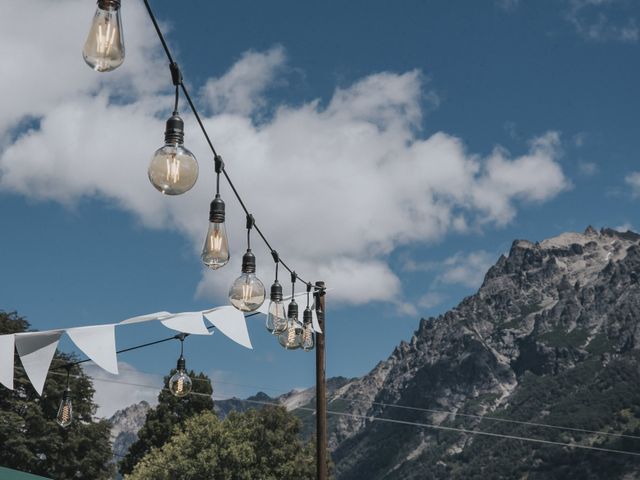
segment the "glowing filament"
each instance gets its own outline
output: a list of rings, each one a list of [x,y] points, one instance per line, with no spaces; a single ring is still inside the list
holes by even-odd
[[[184,380],[182,376],[177,381],[176,393],[180,394],[181,393],[184,391]]]
[[[293,324],[289,327],[288,332],[288,337],[287,342],[290,346],[294,345],[296,341],[295,336],[296,338],[296,330],[294,325]]]
[[[71,417],[71,413],[70,408],[68,404],[65,404],[62,410],[60,419],[61,423],[68,423]]]
[[[116,32],[116,28],[111,25],[110,23],[106,23],[104,31],[102,25],[98,25],[98,29],[96,33],[96,49],[99,54],[105,56],[109,54],[115,38]]]
[[[218,252],[221,250],[222,244],[222,236],[221,236],[219,231],[216,230],[214,234],[209,237],[210,243],[210,250],[215,251],[213,252]]]
[[[166,180],[174,184],[180,181],[180,160],[175,157],[177,156],[173,155],[171,157],[166,159]]]
[[[312,330],[311,326],[307,326],[305,329],[304,334],[304,341],[305,345],[311,345],[312,343]]]
[[[242,285],[243,302],[248,302],[251,298],[252,297],[253,289],[252,284],[248,283],[246,283]]]

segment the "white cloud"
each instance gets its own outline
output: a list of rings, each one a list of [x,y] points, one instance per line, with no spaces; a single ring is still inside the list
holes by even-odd
[[[616,231],[624,233],[628,231],[634,231],[634,229],[633,225],[629,222],[626,222],[614,228]]]
[[[633,12],[634,2],[628,2],[616,0],[568,0],[569,9],[566,15],[567,20],[572,24],[579,35],[588,40],[601,42],[608,41],[617,41],[627,43],[636,43],[640,38],[640,30]],[[611,19],[613,17],[625,18],[623,22]]]
[[[640,196],[640,172],[634,172],[626,176],[625,181],[631,188],[634,196]]]
[[[445,301],[447,297],[443,294],[435,291],[429,291],[420,297],[418,301],[418,306],[429,309],[433,308],[441,304]]]
[[[598,172],[598,165],[594,162],[580,162],[578,165],[579,173],[585,176],[592,176]]]
[[[331,296],[339,302],[360,303],[378,301],[402,302],[400,280],[387,264],[387,255],[399,246],[436,241],[448,233],[509,223],[523,204],[548,201],[569,186],[558,161],[561,152],[558,132],[549,132],[532,140],[526,153],[514,156],[498,146],[487,159],[466,151],[464,140],[440,131],[426,138],[420,133],[425,98],[437,103],[437,94],[425,91],[425,80],[420,71],[376,73],[336,90],[324,107],[318,99],[295,106],[273,105],[273,116],[257,122],[250,114],[266,106],[265,90],[278,79],[286,58],[281,46],[262,52],[248,52],[220,78],[208,80],[204,95],[218,110],[203,119],[226,163],[229,172],[259,224],[281,255],[309,280],[320,278],[335,289]],[[191,192],[178,198],[161,197],[148,183],[146,169],[153,151],[162,143],[164,121],[172,104],[168,72],[141,8],[135,3],[127,4],[123,13],[128,58],[114,74],[95,74],[84,65],[79,54],[91,13],[77,0],[68,0],[49,7],[47,2],[31,2],[7,12],[6,25],[14,25],[22,14],[45,19],[36,23],[44,29],[39,35],[11,27],[0,31],[0,46],[18,45],[27,52],[56,51],[58,55],[42,56],[38,69],[48,75],[36,75],[32,59],[21,55],[5,55],[5,69],[17,78],[0,77],[4,91],[11,91],[12,107],[0,110],[3,136],[31,114],[42,119],[37,126],[6,143],[0,154],[0,190],[70,205],[92,196],[102,197],[137,216],[145,226],[178,230],[188,238],[196,256],[207,228],[209,202],[213,188],[212,157],[192,117],[185,113],[187,146],[200,158],[201,179]],[[221,300],[239,269],[239,261],[244,247],[243,216],[229,189],[223,184],[232,254],[232,264],[220,271],[204,273],[197,294]],[[268,285],[273,273],[270,255],[255,241],[259,273]],[[56,35],[60,21],[67,25],[61,38]]]
[[[141,372],[126,362],[119,362],[118,366],[120,374],[116,375],[110,374],[94,364],[89,364],[82,367],[85,373],[92,378],[95,391],[93,399],[98,406],[97,417],[110,418],[116,411],[145,400],[153,406],[157,403],[157,397],[163,385],[163,376],[159,375]]]
[[[443,272],[437,277],[437,281],[448,284],[458,284],[472,288],[476,288],[480,286],[488,269],[497,261],[496,256],[483,250],[466,253],[459,253],[446,259],[443,263]]]

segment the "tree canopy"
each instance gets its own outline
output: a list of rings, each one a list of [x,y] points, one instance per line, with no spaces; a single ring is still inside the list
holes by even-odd
[[[141,460],[130,475],[125,476],[125,480],[167,480],[179,478],[197,480],[201,479],[232,480],[302,480],[315,478],[315,460],[313,444],[303,444],[299,435],[301,421],[282,407],[269,407],[258,410],[252,409],[243,413],[231,412],[224,420],[220,420],[211,412],[204,412],[186,421],[182,427],[178,427],[172,437],[162,448],[153,450]]]
[[[94,389],[91,381],[78,365],[71,369],[70,386],[73,405],[73,423],[67,428],[60,427],[55,420],[66,382],[66,371],[59,368],[74,360],[70,355],[55,353],[42,396],[38,396],[22,369],[17,354],[15,360],[15,378],[13,391],[0,386],[0,464],[10,468],[63,480],[82,478],[98,480],[112,478],[111,450],[109,441],[110,425],[106,420],[92,421],[97,407],[93,402]],[[0,334],[23,332],[29,329],[29,323],[17,314],[0,311]]]
[[[159,393],[157,406],[149,410],[146,417],[145,423],[138,433],[138,440],[132,444],[127,454],[119,464],[120,473],[124,474],[131,473],[138,462],[153,448],[160,448],[168,441],[177,425],[181,424],[187,419],[204,411],[213,411],[212,386],[209,377],[202,373],[197,374],[192,371],[187,372],[193,382],[193,388],[191,394],[181,398],[173,396],[168,389],[168,383],[175,370],[164,378],[164,388]]]

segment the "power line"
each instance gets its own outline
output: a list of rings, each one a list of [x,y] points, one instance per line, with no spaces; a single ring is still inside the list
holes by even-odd
[[[496,433],[455,427],[393,419],[385,417],[361,415],[347,412],[340,412],[331,410],[327,410],[328,414],[365,420],[396,424],[436,430],[450,431],[473,435],[480,435],[511,440],[515,440],[571,448],[634,456],[640,457],[640,453],[621,450],[570,443],[561,442],[536,438]],[[234,399],[240,402],[270,406],[275,406],[284,407],[278,403],[255,400],[243,399]],[[101,379],[99,380],[114,383],[119,383],[146,388],[158,388],[148,385]],[[317,412],[315,409],[308,407],[298,407],[297,410],[307,411],[313,413]],[[196,392],[191,392],[190,395],[196,395],[216,398],[208,394]],[[160,390],[169,390],[165,387]]]
[[[477,415],[465,414],[461,414],[453,411],[449,411],[407,406],[377,402],[371,402],[374,404],[388,407],[420,411],[431,413],[442,413],[454,416],[469,417],[481,420],[487,420],[529,426],[567,431],[574,431],[578,432],[604,436],[640,440],[640,436],[625,434],[584,429],[532,422],[498,418],[499,417],[485,417]],[[91,377],[93,381],[112,383],[134,386],[156,390],[163,390],[167,387],[149,385],[112,379],[98,378]],[[234,386],[238,386],[256,389],[269,390],[275,391],[276,389],[268,387],[260,387],[253,385],[233,383],[214,379],[210,380],[198,378],[193,378],[192,381],[210,382],[214,385],[220,384]],[[341,398],[340,400],[345,401],[352,404],[357,403],[367,403],[362,400]],[[211,396],[216,400],[216,394],[209,395],[196,392],[190,394]],[[251,402],[258,402],[253,400],[235,398],[232,400]],[[229,398],[225,398],[218,396],[217,400],[229,400]],[[67,375],[60,372],[51,372],[57,375]],[[150,372],[139,372],[143,374],[152,375]],[[308,407],[297,407],[297,409],[304,409]],[[279,403],[271,403],[274,405],[283,405]],[[369,418],[367,415],[362,417]],[[214,392],[219,391],[216,388]]]

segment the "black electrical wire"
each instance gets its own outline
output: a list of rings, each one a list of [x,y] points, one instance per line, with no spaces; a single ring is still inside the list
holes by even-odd
[[[211,140],[207,131],[183,81],[182,76],[168,46],[149,3],[148,0],[144,0],[144,4],[167,57],[169,61],[172,74],[172,78],[175,85],[180,87],[213,154],[217,160],[219,156]],[[246,215],[250,215],[249,211],[237,190],[223,164],[221,170],[228,183]],[[254,221],[253,226],[267,247],[273,255],[275,251],[259,227]],[[294,274],[294,270],[287,265],[282,259],[278,257],[278,261],[289,273]],[[301,277],[297,275],[297,278],[304,283],[309,283]],[[324,290],[324,287],[315,287],[316,290]]]
[[[173,340],[180,340],[185,338],[191,334],[181,332],[175,335],[154,341],[143,344],[137,345],[116,351],[116,354],[126,353],[127,352],[156,345],[162,343]],[[79,365],[91,361],[90,357],[82,360],[67,363],[57,367],[52,368],[53,371],[56,368],[62,368],[69,369],[74,366]],[[245,315],[245,319],[246,318],[259,314],[261,312],[255,312]],[[216,327],[212,326],[208,326],[206,330],[212,330]]]

